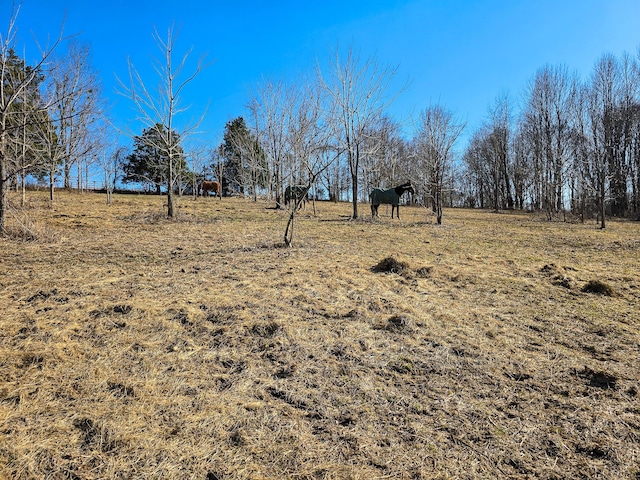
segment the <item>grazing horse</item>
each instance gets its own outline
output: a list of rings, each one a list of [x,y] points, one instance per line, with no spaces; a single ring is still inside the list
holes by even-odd
[[[200,189],[202,193],[202,196],[208,196],[209,192],[212,191],[214,192],[214,196],[217,195],[222,199],[222,191],[220,182],[216,181],[208,181],[204,180],[200,185]]]
[[[377,188],[372,190],[370,197],[372,217],[378,217],[378,208],[380,204],[392,204],[392,219],[394,214],[394,209],[397,209],[397,217],[399,220],[399,202],[402,195],[406,192],[415,193],[414,189],[410,182],[408,182],[393,188],[385,190]]]
[[[299,208],[306,207],[306,202],[308,198],[308,187],[304,185],[290,185],[285,188],[284,203],[286,207],[290,202],[294,202],[294,204],[299,200],[301,200]]]

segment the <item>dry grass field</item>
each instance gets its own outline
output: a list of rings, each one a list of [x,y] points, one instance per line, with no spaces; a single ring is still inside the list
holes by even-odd
[[[446,209],[441,227],[420,207],[403,207],[398,221],[381,205],[379,220],[371,221],[366,204],[361,206],[362,219],[349,221],[350,205],[318,202],[316,216],[309,205],[296,222],[293,249],[282,246],[287,214],[245,199],[180,199],[177,220],[163,218],[163,197],[120,195],[107,207],[104,195],[60,193],[52,206],[41,193],[31,193],[26,207],[16,217],[36,233],[36,240],[20,239],[14,218],[8,223],[13,237],[0,240],[0,477],[11,479],[490,479],[640,479],[640,223],[610,221],[605,231],[593,224],[549,223],[534,215]]]

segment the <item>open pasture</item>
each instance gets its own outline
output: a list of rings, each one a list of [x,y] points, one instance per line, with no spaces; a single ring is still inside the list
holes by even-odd
[[[478,479],[483,478],[640,479],[640,223],[610,221],[605,231],[592,224],[549,223],[534,215],[446,209],[441,227],[421,207],[401,207],[401,220],[390,220],[390,210],[380,207],[381,218],[371,221],[369,205],[360,205],[361,220],[349,221],[350,205],[319,202],[314,217],[310,203],[296,221],[293,249],[282,247],[287,214],[244,199],[180,199],[178,220],[164,219],[161,197],[117,195],[109,207],[103,195],[60,193],[51,207],[43,194],[31,192],[24,213],[38,240],[0,239],[0,477],[19,479],[169,478],[174,479]],[[592,280],[612,289],[601,294],[581,290]]]

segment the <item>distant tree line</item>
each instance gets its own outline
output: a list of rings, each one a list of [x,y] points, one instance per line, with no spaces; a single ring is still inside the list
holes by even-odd
[[[134,66],[129,63],[130,85],[122,88],[139,109],[147,127],[131,136],[131,148],[109,144],[99,76],[91,69],[89,48],[75,40],[66,41],[61,35],[33,66],[16,54],[15,11],[0,47],[0,230],[4,230],[9,187],[24,192],[28,175],[49,184],[51,201],[57,178],[63,178],[65,188],[71,188],[71,170],[77,169],[78,188],[91,162],[102,166],[106,190],[113,191],[118,180],[168,194],[168,216],[173,216],[173,193],[196,192],[202,179],[221,181],[224,193],[268,198],[278,208],[284,207],[284,191],[288,185],[307,185],[312,198],[352,202],[352,218],[359,218],[358,203],[366,200],[373,187],[389,188],[411,180],[417,192],[410,200],[424,206],[441,223],[443,207],[462,206],[497,210],[514,209],[544,212],[549,220],[562,219],[569,214],[598,219],[604,229],[605,218],[640,215],[640,62],[637,57],[604,55],[597,61],[589,78],[583,81],[562,66],[543,66],[525,88],[524,101],[516,107],[506,94],[498,97],[489,111],[488,120],[470,134],[464,151],[458,145],[466,125],[444,106],[431,104],[419,112],[407,134],[406,124],[388,116],[388,108],[403,88],[393,87],[397,70],[379,65],[375,58],[362,59],[353,48],[333,51],[326,67],[317,66],[307,77],[292,84],[268,79],[252,91],[245,113],[226,123],[221,145],[188,147],[186,140],[198,124],[178,130],[174,118],[180,111],[178,93],[206,66],[200,61],[194,73],[180,84],[171,61],[176,37],[170,28],[166,42],[155,32],[154,36],[166,62],[159,70],[162,85],[159,96],[148,90]]]
[[[457,151],[457,143],[465,125],[443,106],[431,105],[420,113],[410,138],[405,135],[399,123],[384,113],[391,95],[386,91],[394,71],[381,69],[373,60],[362,61],[350,50],[344,60],[337,52],[327,72],[317,71],[315,77],[306,84],[287,86],[282,83],[267,82],[255,90],[249,110],[252,119],[247,137],[258,141],[260,163],[246,163],[235,173],[258,169],[262,179],[269,179],[269,192],[279,206],[282,190],[288,184],[305,184],[310,159],[326,156],[332,160],[314,185],[316,194],[335,201],[354,201],[353,217],[358,215],[356,201],[366,201],[369,191],[376,186],[391,187],[410,179],[419,191],[413,200],[429,208],[441,222],[443,206],[460,206],[498,210],[516,209],[543,212],[549,220],[564,219],[569,213],[583,219],[596,217],[604,229],[606,217],[639,217],[640,211],[640,60],[625,54],[620,58],[607,54],[597,61],[589,78],[584,82],[562,66],[545,66],[539,69],[525,89],[524,100],[518,109],[506,94],[499,96],[489,110],[488,120],[471,134],[466,149]]]
[[[512,114],[509,100],[505,97],[499,99],[491,111],[490,120],[473,134],[463,157],[460,191],[464,193],[463,202],[465,206],[496,209],[527,209],[544,212],[549,220],[562,216],[569,212],[584,218],[597,217],[604,229],[606,217],[638,216],[640,211],[640,72],[638,60],[626,54],[620,58],[607,54],[597,61],[589,78],[583,82],[564,67],[544,66],[537,71],[525,92],[525,101],[518,115]]]

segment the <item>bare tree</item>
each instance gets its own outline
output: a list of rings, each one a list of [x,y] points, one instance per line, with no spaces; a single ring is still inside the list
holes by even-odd
[[[284,241],[287,246],[291,247],[293,243],[295,219],[301,205],[318,178],[334,162],[341,152],[337,150],[329,148],[329,138],[331,131],[324,122],[321,113],[321,92],[319,86],[311,84],[298,90],[289,115],[288,144],[291,152],[299,161],[299,165],[304,172],[304,187],[298,190],[294,197],[284,235]]]
[[[499,210],[500,208],[513,209],[514,205],[512,184],[511,177],[511,148],[512,132],[511,111],[509,99],[507,94],[501,94],[496,100],[493,106],[490,110],[490,122],[488,126],[491,132],[489,138],[491,154],[489,158],[491,165],[494,189],[494,210]]]
[[[513,135],[512,146],[513,153],[511,165],[515,208],[522,210],[527,202],[531,203],[531,191],[533,183],[533,176],[531,167],[533,163],[531,145],[527,141],[525,131],[524,133],[522,123],[519,123]]]
[[[446,177],[452,165],[453,148],[464,128],[465,124],[456,120],[453,115],[443,107],[435,105],[429,107],[421,114],[419,127],[416,135],[417,157],[423,171],[423,185],[430,193],[433,204],[433,210],[436,215],[438,224],[442,223],[443,192],[446,184]]]
[[[369,193],[374,187],[397,185],[409,177],[404,164],[407,155],[405,142],[401,136],[399,124],[388,116],[383,116],[373,125],[367,131],[361,170],[361,186]]]
[[[103,175],[104,186],[106,193],[106,201],[107,205],[111,205],[113,200],[113,193],[116,187],[117,173],[120,167],[124,162],[128,152],[127,147],[119,147],[108,149],[106,148],[102,149],[98,156],[98,162],[101,168]]]
[[[293,160],[289,174],[289,185],[305,185],[309,183],[313,187],[316,181],[310,182],[310,173],[314,172],[316,164],[323,163],[327,160],[326,152],[329,143],[326,125],[322,122],[321,109],[321,92],[316,83],[300,85],[295,91],[294,100],[291,104],[292,108],[289,114],[287,140],[290,153]]]
[[[287,136],[289,115],[292,110],[293,91],[282,83],[267,80],[260,86],[252,97],[249,108],[255,121],[255,131],[267,161],[271,175],[271,189],[275,196],[276,208],[282,208],[286,164],[291,158],[287,142]]]
[[[39,152],[43,157],[42,164],[43,173],[45,171],[48,178],[49,190],[49,201],[53,203],[54,199],[55,184],[60,165],[62,164],[65,154],[65,150],[58,137],[56,125],[53,121],[46,121],[38,126],[37,131],[40,138],[40,144],[43,146]]]
[[[103,109],[100,98],[101,92],[101,85],[97,75],[90,65],[90,47],[75,41],[70,43],[66,52],[56,61],[56,65],[49,76],[51,101],[50,117],[55,125],[56,133],[56,141],[60,144],[63,167],[64,188],[71,188],[70,176],[73,165],[78,164],[85,158],[90,157],[90,153],[97,145],[91,140],[96,137],[90,131],[92,125],[102,114]],[[80,188],[81,171],[79,167],[78,180]]]
[[[326,76],[318,67],[317,72],[320,83],[328,97],[328,103],[326,112],[329,117],[327,123],[332,129],[337,149],[343,151],[346,156],[351,178],[353,211],[352,218],[358,219],[359,176],[362,159],[365,153],[367,133],[380,118],[393,99],[388,93],[388,87],[396,72],[395,68],[382,68],[373,57],[361,62],[359,55],[349,48],[343,61],[337,48]]]
[[[568,181],[565,174],[570,165],[572,121],[572,113],[577,91],[577,79],[568,73],[566,67],[557,67],[545,66],[537,72],[529,88],[527,104],[524,114],[526,137],[531,144],[537,189],[534,199],[534,207],[544,209],[549,220],[565,208],[564,195]]]
[[[618,68],[614,57],[610,55],[605,55],[597,63],[593,72],[586,102],[589,137],[589,146],[583,159],[582,170],[584,180],[589,189],[595,194],[598,204],[598,214],[601,229],[606,228],[606,202],[610,195],[610,165],[614,152],[614,121]]]
[[[632,150],[635,135],[634,124],[638,122],[637,114],[639,108],[638,95],[640,88],[640,76],[638,72],[638,66],[628,54],[624,54],[620,60],[616,61],[615,92],[611,146],[608,159],[611,187],[611,215],[616,216],[624,216],[629,208],[628,186],[633,183],[631,177],[631,172],[633,168],[633,154]]]
[[[155,29],[153,37],[163,57],[155,59],[154,66],[160,78],[157,93],[149,90],[144,80],[129,58],[128,61],[129,85],[118,79],[120,93],[133,101],[139,115],[138,119],[156,131],[160,143],[152,147],[162,152],[167,159],[166,171],[167,193],[167,215],[171,218],[175,217],[174,192],[178,178],[176,165],[181,159],[180,139],[185,139],[188,135],[193,133],[202,120],[206,110],[199,119],[178,131],[175,126],[177,115],[183,112],[187,109],[181,106],[180,94],[198,75],[206,66],[204,57],[200,58],[192,73],[186,76],[184,80],[179,80],[191,52],[191,48],[176,65],[174,61],[175,44],[177,39],[177,34],[172,26],[168,29],[165,41]]]
[[[207,158],[205,146],[199,145],[190,149],[190,152],[187,156],[189,165],[190,165],[188,182],[191,186],[192,196],[194,200],[198,197],[200,184],[205,178],[205,165]]]

